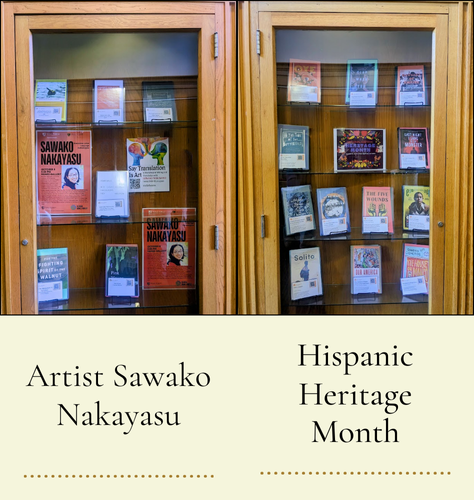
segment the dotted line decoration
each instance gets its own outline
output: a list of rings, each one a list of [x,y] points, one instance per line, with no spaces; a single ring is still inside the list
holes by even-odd
[[[164,475],[166,474],[160,475],[26,475],[25,473],[24,478],[214,478],[214,475]]]
[[[316,471],[314,475],[398,475],[436,475],[451,475],[451,472],[399,472],[387,472],[389,471],[381,472],[382,471],[374,472],[375,471],[369,472],[359,472],[361,471],[353,472],[354,471],[348,472],[322,472]],[[298,474],[305,475],[313,475],[313,474],[313,472],[276,472],[266,472],[267,475],[300,475]],[[265,475],[265,472],[260,472],[260,475]]]

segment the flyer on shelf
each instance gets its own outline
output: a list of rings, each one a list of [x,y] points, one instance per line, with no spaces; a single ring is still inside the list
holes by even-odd
[[[45,215],[91,215],[91,132],[71,130],[61,131],[44,130],[36,132],[37,193],[38,207],[38,214]]]

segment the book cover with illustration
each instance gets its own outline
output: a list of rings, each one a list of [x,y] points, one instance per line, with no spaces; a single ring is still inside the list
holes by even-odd
[[[278,124],[279,151],[279,170],[309,170],[309,127],[305,126],[289,125]]]
[[[386,167],[385,148],[386,141],[385,138],[386,133],[385,129],[359,129],[337,128],[334,131],[334,170],[336,173],[341,172],[376,172],[385,171]]]
[[[127,167],[129,174],[129,193],[144,192],[166,192],[170,191],[169,159],[169,138],[159,137],[141,137],[137,138],[127,138],[126,142],[127,154]]]
[[[37,192],[37,210],[39,215],[91,215],[91,177],[92,173],[91,148],[91,131],[67,130],[63,131],[47,130],[37,130],[36,135]]]
[[[425,77],[424,74],[424,65],[413,65],[409,66],[400,66],[397,68],[396,81],[396,105],[406,106],[407,105],[426,105]]]
[[[350,223],[349,208],[347,196],[347,192],[345,187],[337,187],[333,188],[321,188],[316,190],[317,197],[318,213],[320,233],[321,236],[329,235],[339,233],[346,233],[351,231]]]
[[[60,301],[69,299],[68,253],[68,248],[49,248],[47,249],[37,249],[37,272],[38,282],[37,286],[38,296],[38,302]]]
[[[196,289],[196,208],[142,208],[143,225],[142,253],[143,273],[143,289]]]
[[[35,91],[34,104],[35,108],[34,117],[35,121],[61,122],[67,122],[67,79],[38,79],[35,83]]]
[[[311,185],[303,185],[297,186],[281,188],[283,209],[284,214],[286,235],[289,235],[316,229],[312,198],[311,197]]]
[[[321,66],[320,62],[295,59],[290,59],[288,79],[288,93],[287,98],[288,102],[296,102],[317,103],[321,103]]]
[[[370,293],[382,294],[382,264],[381,249],[380,245],[371,245],[367,246],[361,245],[351,245],[351,294]]]
[[[143,114],[145,122],[162,121],[178,121],[173,81],[142,81],[143,105]]]
[[[289,251],[290,266],[291,300],[297,300],[308,297],[322,295],[323,291],[321,273],[321,267],[320,250],[317,246],[311,248],[297,249]]]
[[[427,128],[419,128],[399,127],[398,130],[399,156],[399,169],[430,169],[430,161],[429,132]]]
[[[402,278],[408,278],[420,276],[424,276],[427,289],[429,289],[428,285],[429,283],[429,245],[422,245],[406,243],[403,246]]]
[[[423,186],[403,185],[402,188],[403,224],[403,230],[414,231],[429,231],[430,217],[429,219],[430,201],[430,186]]]
[[[139,274],[138,245],[134,244],[106,244],[106,274],[105,293],[106,297],[139,297]]]
[[[362,233],[386,233],[393,234],[393,191],[391,187],[370,187],[364,186],[362,189]]]
[[[94,91],[93,95],[94,99],[93,106],[93,121],[97,123],[104,122],[113,122],[122,123],[125,119],[125,111],[124,107],[125,103],[125,91],[123,83],[123,80],[94,80]]]

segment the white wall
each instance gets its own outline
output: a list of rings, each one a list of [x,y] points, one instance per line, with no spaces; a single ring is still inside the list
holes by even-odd
[[[379,63],[424,63],[431,62],[432,48],[432,33],[428,31],[361,31],[277,30],[276,37],[276,54],[277,62],[289,62],[289,59],[315,60],[324,63],[346,63],[348,59],[378,59]]]
[[[198,33],[188,32],[182,33],[84,33],[34,34],[33,39],[34,63],[35,78],[99,79],[130,77],[179,76],[198,75]]]

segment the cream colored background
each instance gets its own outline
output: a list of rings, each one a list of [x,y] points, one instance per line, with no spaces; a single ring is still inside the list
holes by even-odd
[[[233,317],[187,318],[66,318],[0,317],[2,410],[0,418],[1,440],[1,497],[7,499],[192,499],[291,499],[295,498],[410,499],[469,499],[473,489],[473,423],[472,376],[474,342],[472,318],[370,317],[330,318]],[[336,419],[342,427],[380,427],[386,415],[382,407],[300,406],[300,383],[322,383],[325,390],[351,390],[351,384],[370,391],[410,390],[412,403],[389,417],[391,426],[398,429],[399,443],[312,443],[314,419],[324,428]],[[341,367],[299,367],[299,343],[329,345],[333,351],[384,351],[413,352],[413,368],[354,368],[352,376],[343,376]],[[80,411],[92,411],[98,399],[103,411],[178,411],[183,425],[176,427],[142,427],[136,423],[129,435],[124,435],[121,427],[58,425],[58,402],[73,409],[73,403],[80,403]],[[114,388],[113,368],[118,364],[127,364],[127,373],[175,371],[183,360],[187,371],[210,373],[212,383],[206,388]],[[82,371],[103,371],[104,388],[26,387],[37,363],[44,373],[71,371],[78,365]],[[81,475],[161,475],[157,478],[77,478]],[[76,475],[76,478],[23,478],[24,475]],[[342,476],[342,472],[369,472],[368,476]],[[390,472],[390,476],[370,476],[371,472]]]

